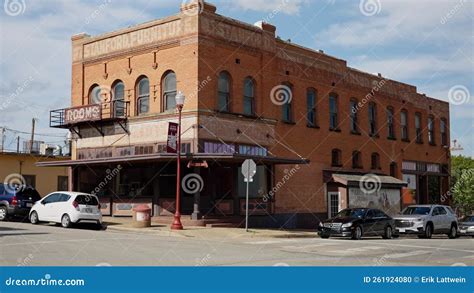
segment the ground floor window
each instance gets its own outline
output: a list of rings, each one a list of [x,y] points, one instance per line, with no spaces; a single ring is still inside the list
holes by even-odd
[[[25,181],[25,184],[28,186],[32,186],[30,187],[36,188],[36,175],[22,175]]]
[[[57,186],[57,190],[60,191],[68,191],[68,177],[66,176],[58,176]]]

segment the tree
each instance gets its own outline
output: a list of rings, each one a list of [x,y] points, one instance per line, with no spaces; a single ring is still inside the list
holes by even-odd
[[[469,169],[463,171],[457,180],[454,186],[453,191],[453,199],[456,206],[460,208],[465,215],[470,215],[474,210],[474,169]]]
[[[460,155],[458,156],[452,156],[451,159],[451,187],[454,187],[457,181],[466,170],[473,170],[474,168],[474,159]]]

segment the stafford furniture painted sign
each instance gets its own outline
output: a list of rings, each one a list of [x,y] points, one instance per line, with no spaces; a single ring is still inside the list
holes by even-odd
[[[400,190],[396,189],[381,189],[372,193],[366,193],[362,190],[357,188],[349,188],[349,207],[353,208],[358,207],[374,208],[382,210],[388,214],[393,215],[399,213],[401,208],[400,203],[401,198],[400,195]]]
[[[101,106],[99,105],[89,105],[85,106],[66,109],[65,112],[65,123],[67,124],[71,124],[79,122],[100,120],[101,118]]]

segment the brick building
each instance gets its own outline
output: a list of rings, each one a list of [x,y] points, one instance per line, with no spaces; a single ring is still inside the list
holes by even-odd
[[[198,2],[182,7],[179,14],[94,37],[83,34],[72,36],[72,85],[71,108],[51,111],[51,126],[67,128],[74,134],[71,161],[41,164],[47,166],[62,164],[69,166],[74,189],[87,192],[98,191],[106,214],[127,215],[134,203],[144,202],[152,205],[155,216],[173,214],[176,174],[175,154],[166,154],[168,123],[177,121],[174,98],[178,90],[186,95],[182,125],[182,145],[185,156],[183,177],[194,176],[202,188],[183,194],[183,213],[199,217],[242,215],[245,190],[239,166],[247,158],[253,158],[258,164],[258,172],[251,186],[251,209],[253,225],[295,227],[314,227],[318,221],[347,206],[370,205],[398,210],[405,204],[414,203],[440,202],[449,185],[449,104],[416,92],[416,87],[348,67],[346,61],[279,39],[274,26],[261,22],[251,25],[217,14],[215,5]],[[189,162],[207,162],[208,168],[193,167]]]

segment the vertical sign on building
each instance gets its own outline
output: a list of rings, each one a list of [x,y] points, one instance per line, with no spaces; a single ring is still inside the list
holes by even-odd
[[[179,124],[170,122],[169,125],[168,129],[167,146],[167,153],[177,153],[177,139],[178,125]]]

